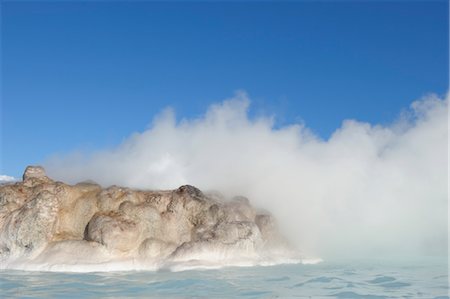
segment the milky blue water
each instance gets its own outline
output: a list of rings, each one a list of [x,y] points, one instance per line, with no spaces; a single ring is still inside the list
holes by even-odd
[[[177,272],[164,271],[150,272],[71,273],[31,272],[6,270],[0,272],[0,298],[55,298],[59,297],[70,298],[119,298],[134,297],[157,298],[352,298],[367,298],[371,299],[386,298],[422,298],[439,299],[448,298],[449,289],[447,259],[428,258],[419,260],[402,260],[327,261],[313,265],[283,265],[263,267],[237,267],[212,270],[192,270]]]

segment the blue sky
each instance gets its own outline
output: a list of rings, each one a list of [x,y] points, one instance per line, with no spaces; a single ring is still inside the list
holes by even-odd
[[[444,94],[448,88],[448,1],[348,2],[291,2],[287,3],[223,2],[219,3],[197,2],[176,3],[148,2],[2,2],[1,6],[2,60],[2,120],[2,162],[0,173],[19,176],[26,165],[39,163],[54,153],[63,153],[76,149],[95,149],[117,145],[133,132],[145,130],[155,115],[167,106],[173,107],[180,119],[200,116],[210,104],[232,96],[238,88],[247,91],[252,101],[251,114],[272,114],[277,116],[277,126],[301,120],[322,138],[327,138],[345,119],[352,118],[373,123],[389,123],[414,100],[430,92]]]

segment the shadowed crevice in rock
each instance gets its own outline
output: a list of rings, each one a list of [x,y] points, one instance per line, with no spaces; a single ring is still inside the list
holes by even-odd
[[[172,191],[145,191],[116,186],[104,188],[92,182],[84,182],[72,185],[54,181],[47,177],[43,168],[38,166],[28,166],[25,171],[22,182],[0,186],[0,259],[4,268],[14,268],[18,260],[25,260],[29,263],[68,264],[91,264],[118,261],[130,259],[141,264],[159,262],[178,262],[197,260],[220,261],[245,260],[265,260],[277,257],[290,258],[298,258],[296,251],[291,248],[278,231],[273,217],[267,213],[260,214],[251,205],[247,198],[239,196],[230,201],[225,200],[216,194],[209,196],[193,186],[186,185]]]

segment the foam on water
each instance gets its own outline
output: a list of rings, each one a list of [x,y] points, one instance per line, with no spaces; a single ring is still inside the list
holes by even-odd
[[[314,264],[322,261],[319,259],[304,259],[275,258],[271,259],[239,259],[217,260],[203,260],[195,259],[178,262],[167,260],[160,261],[154,260],[124,259],[107,261],[92,263],[71,263],[70,261],[57,263],[49,261],[45,262],[38,262],[27,259],[21,259],[10,261],[3,261],[0,270],[17,270],[28,271],[61,272],[87,273],[90,272],[113,272],[136,271],[150,271],[167,270],[175,272],[198,269],[218,269],[226,267],[242,267],[265,266],[270,266],[282,264]]]
[[[269,252],[260,252],[253,250],[238,250],[225,247],[209,251],[204,248],[188,252],[182,255],[170,256],[166,258],[142,258],[123,256],[117,251],[109,251],[104,247],[94,242],[90,242],[91,246],[86,246],[86,242],[74,241],[64,241],[50,245],[37,254],[29,257],[15,256],[0,261],[0,269],[8,269],[28,271],[73,272],[104,272],[127,271],[157,271],[163,269],[173,271],[182,271],[196,269],[219,269],[225,267],[237,267],[270,266],[282,264],[314,264],[323,261],[318,258],[304,258],[297,252],[287,250],[269,254]]]

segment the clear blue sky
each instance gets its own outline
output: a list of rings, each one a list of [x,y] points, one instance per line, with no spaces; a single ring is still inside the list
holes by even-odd
[[[400,111],[414,100],[429,92],[444,94],[448,88],[448,1],[382,1],[258,3],[253,2],[191,3],[133,2],[1,2],[2,66],[2,162],[0,173],[19,176],[26,165],[42,161],[51,154],[76,149],[94,149],[116,145],[133,132],[144,130],[157,113],[167,106],[175,107],[178,117],[194,117],[203,113],[209,104],[231,96],[236,89],[245,89],[253,100],[252,113],[277,114],[278,126],[301,119],[321,137],[326,138],[348,117],[373,123],[391,122]]]

